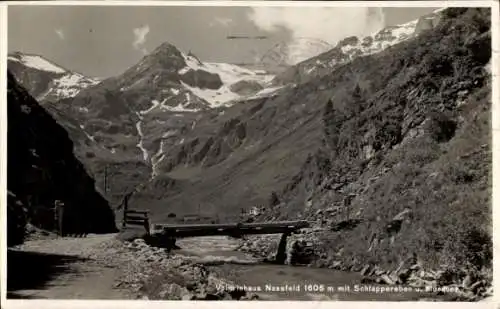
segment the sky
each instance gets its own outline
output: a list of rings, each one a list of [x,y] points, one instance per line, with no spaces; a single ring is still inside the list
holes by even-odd
[[[333,45],[340,40],[351,35],[363,36],[377,31],[386,26],[408,22],[437,8],[357,8],[266,7],[142,6],[9,6],[8,11],[8,50],[41,55],[62,66],[89,76],[104,78],[120,74],[162,43],[169,42],[185,52],[191,51],[203,61],[240,63],[253,61],[279,42],[288,42],[301,37],[320,39]],[[228,40],[226,36],[265,36],[265,39]]]

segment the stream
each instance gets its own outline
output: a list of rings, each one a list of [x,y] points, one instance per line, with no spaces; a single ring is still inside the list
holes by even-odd
[[[178,239],[177,244],[181,249],[176,250],[176,253],[192,257],[199,257],[211,271],[252,293],[257,294],[261,300],[336,300],[369,301],[373,300],[386,301],[413,301],[425,299],[430,299],[446,301],[448,297],[444,295],[438,296],[406,286],[392,286],[376,284],[361,284],[362,276],[358,273],[341,271],[325,268],[320,268],[280,265],[264,263],[259,259],[243,252],[235,251],[239,244],[239,240],[223,236],[212,236],[210,237],[201,237]],[[230,289],[233,287],[229,286],[220,288]],[[218,261],[222,263],[214,263]]]

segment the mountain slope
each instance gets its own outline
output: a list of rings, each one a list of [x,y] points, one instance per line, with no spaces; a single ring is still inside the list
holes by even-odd
[[[38,55],[32,55],[15,52],[8,55],[8,68],[14,75],[19,83],[24,87],[29,90],[31,95],[35,97],[38,101],[56,101],[64,98],[73,97],[78,94],[81,90],[95,85],[99,83],[98,79],[87,77],[79,73],[69,71]]]
[[[313,78],[325,75],[331,72],[337,67],[355,59],[355,58],[378,53],[390,47],[417,36],[423,31],[434,28],[439,22],[441,9],[435,10],[435,12],[422,16],[416,20],[404,24],[387,27],[378,31],[372,35],[361,38],[354,36],[345,38],[334,47],[325,52],[301,62],[296,65],[289,68],[275,77],[272,83],[277,85],[284,84],[305,82]]]
[[[76,96],[64,98],[53,103],[45,102],[44,106],[68,132],[75,142],[76,154],[84,162],[95,177],[99,188],[114,203],[119,203],[120,196],[156,176],[155,167],[162,157],[168,143],[178,144],[182,138],[176,132],[183,132],[189,130],[200,116],[217,115],[221,109],[248,97],[266,95],[270,91],[264,87],[273,77],[263,71],[254,71],[230,64],[206,62],[202,62],[191,54],[185,54],[169,43],[164,43],[150,54],[118,76],[106,79],[95,85],[81,90]],[[104,175],[106,169],[108,177],[109,188],[104,188]]]
[[[491,164],[491,74],[488,69],[491,53],[490,10],[486,9],[456,9],[445,10],[437,28],[422,33],[417,37],[376,55],[359,58],[327,75],[303,84],[300,88],[312,90],[323,86],[330,98],[317,100],[323,110],[316,118],[323,131],[322,146],[311,153],[299,172],[285,188],[276,194],[280,202],[257,219],[300,218],[316,221],[326,232],[318,240],[317,257],[323,265],[342,265],[342,269],[360,269],[367,264],[392,269],[415,260],[425,269],[439,269],[454,275],[454,281],[462,280],[471,272],[488,280],[492,261]]]
[[[359,270],[367,264],[390,269],[416,261],[424,269],[437,269],[452,276],[448,280],[460,282],[468,275],[490,280],[492,256],[491,175],[491,76],[488,70],[491,52],[490,11],[486,9],[457,9],[443,10],[440,22],[433,28],[378,54],[357,58],[325,75],[285,90],[276,97],[252,100],[226,109],[216,117],[200,118],[194,127],[182,134],[183,144],[170,146],[158,169],[159,176],[132,198],[132,203],[150,209],[154,218],[161,222],[171,212],[182,214],[198,211],[220,217],[239,214],[242,207],[264,206],[265,210],[256,220],[303,219],[315,221],[315,227],[323,231],[314,237],[317,265]]]
[[[89,232],[115,232],[114,214],[103,197],[95,190],[94,181],[87,173],[84,167],[75,157],[73,153],[73,145],[69,138],[67,133],[15,80],[13,76],[9,71],[8,76],[8,96],[7,101],[8,115],[8,161],[7,188],[9,195],[9,209],[18,209],[23,206],[27,211],[27,217],[32,223],[48,229],[54,228],[52,220],[53,216],[50,208],[54,206],[54,200],[60,200],[65,203],[65,222],[69,228],[83,227]],[[18,222],[10,219],[9,225]]]

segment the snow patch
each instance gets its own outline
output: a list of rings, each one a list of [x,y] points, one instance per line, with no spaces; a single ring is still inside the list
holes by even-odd
[[[163,133],[162,138],[167,138],[175,135],[178,132],[175,130],[168,130],[167,132]]]
[[[406,23],[397,25],[388,29],[387,28],[379,30],[371,35],[360,39],[356,45],[347,45],[342,47],[341,49],[343,53],[348,54],[351,60],[354,56],[351,51],[359,51],[361,54],[356,56],[364,56],[374,54],[379,52],[391,46],[395,45],[415,36],[415,31],[418,21],[418,19]],[[391,39],[384,39],[381,41],[375,39],[376,35],[382,31]],[[364,40],[370,37],[374,41],[368,46],[362,46]],[[428,18],[432,19],[435,17],[430,17]]]
[[[95,140],[94,136],[90,135],[88,132],[84,131],[84,132],[88,139],[89,139],[94,142],[95,142]]]
[[[164,144],[162,139],[160,142],[160,146],[158,150],[155,154],[151,159],[152,171],[151,175],[151,179],[154,179],[159,173],[158,166],[165,157],[164,152]]]
[[[142,151],[143,155],[143,159],[144,161],[148,161],[149,157],[149,153],[148,153],[147,149],[145,149],[143,145],[144,135],[142,131],[142,126],[141,128],[143,117],[140,111],[137,113],[136,113],[139,118],[139,120],[140,121],[136,122],[136,127],[139,137],[139,142],[136,146]]]
[[[237,99],[241,98],[241,96],[237,94],[232,92],[226,84],[220,88],[216,90],[206,89],[201,89],[196,87],[192,87],[186,84],[181,81],[182,85],[194,94],[204,100],[209,104],[211,108],[219,107],[225,105],[230,102]]]
[[[88,139],[94,142],[95,142],[95,140],[94,136],[90,135],[89,133],[85,131],[85,126],[83,125],[79,125],[80,129],[82,129],[83,133],[85,134]]]
[[[36,98],[40,100],[45,98],[50,95],[53,95],[59,98],[69,98],[74,97],[84,89],[99,84],[100,80],[84,76],[78,73],[69,73],[61,77],[52,81],[52,86],[44,93]]]
[[[151,101],[152,105],[151,107],[145,110],[138,112],[142,115],[143,115],[147,114],[160,105],[160,101],[159,103],[157,100],[153,100]]]
[[[56,73],[64,73],[67,71],[62,68],[48,61],[41,56],[33,55],[24,55],[19,54],[18,57],[10,56],[7,58],[10,60],[20,62],[24,64],[25,66],[39,70]]]
[[[256,94],[250,97],[247,98],[249,99],[255,99],[260,98],[269,97],[275,94],[281,89],[285,87],[286,86],[276,86],[274,87],[269,87],[264,89],[260,91]]]
[[[183,86],[194,94],[210,104],[212,108],[229,105],[230,101],[231,102],[245,97],[231,91],[230,86],[235,83],[245,80],[246,81],[254,81],[265,87],[270,84],[275,75],[267,74],[264,70],[254,71],[233,64],[210,62],[203,63],[194,57],[189,55],[182,54],[187,66],[178,71],[179,74],[184,74],[191,70],[203,70],[219,76],[223,84],[223,86],[216,90],[208,89],[201,89],[196,87],[192,87],[182,82],[181,82]]]

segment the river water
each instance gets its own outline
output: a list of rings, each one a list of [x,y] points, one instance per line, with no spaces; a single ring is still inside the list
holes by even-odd
[[[267,264],[252,256],[242,252],[235,251],[239,244],[238,240],[223,236],[177,239],[177,244],[181,249],[177,250],[178,254],[194,257],[207,264],[210,270],[216,273],[221,277],[231,281],[258,295],[260,299],[267,300],[341,300],[364,301],[374,300],[385,301],[413,301],[431,298],[437,300],[447,300],[451,295],[436,296],[429,293],[419,292],[409,287],[398,287],[407,289],[407,292],[396,290],[381,292],[381,288],[390,288],[386,285],[362,284],[360,273],[346,272],[324,268],[300,267],[295,266]],[[372,289],[379,289],[377,292]]]

